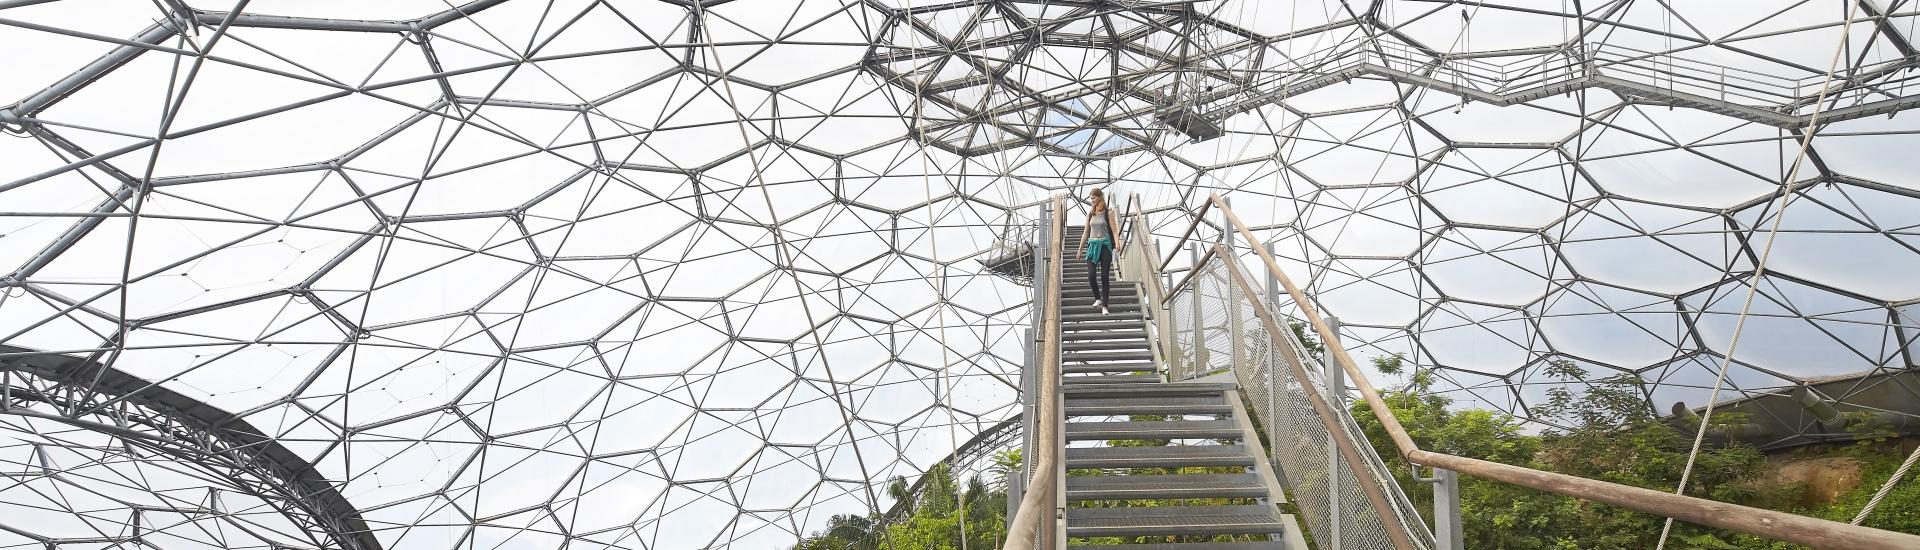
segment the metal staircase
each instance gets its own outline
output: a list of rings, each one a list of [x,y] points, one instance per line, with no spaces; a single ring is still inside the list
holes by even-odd
[[[1066,257],[1062,266],[1060,331],[1065,453],[1065,532],[1070,540],[1119,538],[1124,544],[1078,544],[1075,548],[1113,550],[1277,550],[1293,548],[1286,539],[1299,540],[1297,524],[1276,505],[1285,500],[1270,465],[1254,457],[1265,456],[1231,382],[1163,383],[1147,328],[1138,287],[1115,278],[1108,314],[1095,306],[1086,263],[1073,254]],[[1082,227],[1069,227],[1062,233],[1069,251],[1078,250]]]

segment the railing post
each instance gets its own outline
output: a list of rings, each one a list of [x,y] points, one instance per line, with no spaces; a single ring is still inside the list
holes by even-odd
[[[1269,308],[1277,309],[1280,303],[1279,296],[1281,289],[1277,278],[1270,272],[1262,271],[1266,273],[1265,280],[1265,302]],[[1270,255],[1278,256],[1278,242],[1272,242],[1265,245]]]
[[[1333,410],[1337,411],[1346,409],[1346,399],[1344,373],[1343,369],[1332,367],[1325,360],[1321,361],[1326,400]],[[1332,540],[1326,547],[1331,550],[1340,550],[1342,546],[1341,533],[1341,513],[1345,510],[1343,492],[1339,490],[1335,477],[1328,476],[1330,506],[1333,511],[1331,524]],[[1330,445],[1328,450],[1329,472],[1339,472],[1341,467],[1341,457],[1337,448]],[[1337,335],[1338,319],[1330,316],[1325,319],[1332,331]],[[1388,520],[1383,517],[1383,522]]]
[[[1219,213],[1220,219],[1220,233],[1218,241],[1221,244],[1226,246],[1229,251],[1233,249],[1232,228],[1231,222],[1227,216],[1227,210],[1231,205],[1231,198],[1223,197],[1220,202],[1228,208],[1222,208]]]
[[[1188,290],[1193,293],[1191,312],[1193,337],[1192,360],[1185,372],[1182,373],[1182,380],[1186,379],[1208,368],[1210,361],[1210,352],[1206,343],[1205,324],[1203,316],[1204,288],[1202,280],[1188,283],[1192,288]],[[1197,271],[1202,268],[1199,264],[1201,256],[1200,243],[1189,243],[1189,247],[1192,269]]]
[[[1006,514],[1007,519],[1015,517],[1033,468],[1030,449],[1034,448],[1036,428],[1036,402],[1034,398],[1037,390],[1036,375],[1039,357],[1037,351],[1036,328],[1031,326],[1024,331],[1025,365],[1021,377],[1020,400],[1022,407],[1022,446],[1023,458],[1020,471],[1008,472]],[[1040,311],[1040,297],[1036,295],[1034,310]]]
[[[1248,361],[1242,335],[1244,334],[1243,319],[1238,305],[1241,301],[1240,292],[1236,285],[1228,284],[1222,294],[1222,310],[1227,316],[1225,329],[1228,333],[1230,356],[1230,368],[1238,370],[1244,361]],[[1238,261],[1229,255],[1224,257],[1223,261]]]
[[[1436,468],[1434,490],[1434,533],[1438,550],[1465,550],[1460,505],[1460,489],[1457,471]]]

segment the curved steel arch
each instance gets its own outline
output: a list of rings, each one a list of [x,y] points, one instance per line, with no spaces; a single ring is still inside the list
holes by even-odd
[[[257,494],[270,494],[292,503],[297,509],[279,508],[289,520],[337,547],[348,550],[380,550],[382,546],[356,508],[312,464],[268,434],[228,412],[101,363],[82,358],[0,344],[0,413],[48,419],[122,438],[127,441],[203,467]],[[23,402],[39,402],[53,407],[62,414],[49,414],[16,406]],[[84,418],[90,415],[110,416],[122,425],[106,424]]]

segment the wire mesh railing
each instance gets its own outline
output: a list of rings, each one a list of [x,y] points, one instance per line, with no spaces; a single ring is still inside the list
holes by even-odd
[[[1269,458],[1287,478],[1293,501],[1309,532],[1325,547],[1354,548],[1392,548],[1404,542],[1415,548],[1434,548],[1433,538],[1351,417],[1327,391],[1321,364],[1293,334],[1285,317],[1276,315],[1238,265],[1216,245],[1170,293],[1166,305],[1173,333],[1169,354],[1177,357],[1170,379],[1181,380],[1229,372],[1241,387],[1246,404],[1268,436]]]

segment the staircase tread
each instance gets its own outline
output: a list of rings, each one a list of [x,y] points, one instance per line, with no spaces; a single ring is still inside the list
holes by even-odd
[[[1285,542],[1276,541],[1261,541],[1259,542],[1217,542],[1195,543],[1160,543],[1113,545],[1078,545],[1070,547],[1075,550],[1286,550]]]
[[[1159,376],[1155,374],[1142,374],[1140,375],[1115,375],[1093,376],[1063,377],[1063,388],[1087,385],[1129,384],[1148,383],[1159,383]]]
[[[1145,421],[1091,422],[1066,422],[1066,436],[1072,440],[1105,439],[1237,439],[1243,435],[1235,420],[1185,420],[1181,421]]]
[[[1135,395],[1201,394],[1217,394],[1221,392],[1236,389],[1235,383],[1212,383],[1180,382],[1178,383],[1160,383],[1133,385],[1121,387],[1104,387],[1097,390],[1091,389],[1069,389],[1066,393],[1098,393],[1114,395],[1128,394]]]
[[[1148,360],[1152,358],[1152,352],[1148,349],[1142,349],[1135,351],[1121,351],[1117,352],[1096,350],[1063,350],[1063,361],[1109,361],[1134,359],[1135,360]]]
[[[1145,330],[1118,330],[1116,331],[1095,332],[1089,331],[1079,331],[1075,333],[1062,335],[1062,340],[1069,342],[1081,341],[1102,340],[1144,339],[1148,336]]]
[[[1070,314],[1077,312],[1091,312],[1098,311],[1100,307],[1092,305],[1090,301],[1088,303],[1079,305],[1066,305],[1061,308],[1063,313]],[[1136,311],[1140,309],[1138,303],[1124,302],[1115,302],[1108,305],[1108,310],[1113,312]]]
[[[1070,499],[1080,500],[1074,494],[1091,492],[1129,494],[1136,494],[1142,498],[1191,498],[1177,495],[1196,493],[1204,493],[1209,496],[1237,496],[1241,498],[1254,498],[1266,496],[1266,487],[1256,474],[1246,473],[1232,474],[1199,474],[1072,476],[1067,478],[1066,486]],[[1096,497],[1095,499],[1119,499],[1114,497]],[[1158,497],[1152,495],[1166,495]]]
[[[1160,397],[1145,400],[1132,396],[1088,396],[1084,395],[1068,397],[1065,402],[1065,411],[1071,415],[1108,415],[1119,416],[1141,414],[1174,415],[1209,415],[1232,414],[1231,406],[1219,395],[1205,395]]]
[[[1144,340],[1138,339],[1131,340],[1123,339],[1108,339],[1110,340],[1080,341],[1067,342],[1062,345],[1065,351],[1086,350],[1121,350],[1150,349],[1150,344]]]
[[[1140,463],[1144,466],[1180,463],[1194,463],[1228,465],[1253,463],[1253,457],[1247,454],[1247,449],[1239,445],[1171,445],[1143,447],[1068,447],[1064,456],[1070,468],[1074,468],[1076,463]]]
[[[1154,372],[1156,368],[1150,363],[1136,363],[1103,363],[1076,365],[1064,365],[1063,370],[1067,374],[1131,373]]]
[[[1107,536],[1147,536],[1159,534],[1244,534],[1277,533],[1285,530],[1284,520],[1272,505],[1232,505],[1228,506],[1177,506],[1155,507],[1089,508],[1068,508],[1066,520],[1069,537]]]
[[[1066,396],[1065,402],[1068,407],[1079,405],[1128,405],[1161,407],[1211,405],[1226,404],[1224,397],[1218,393],[1197,393],[1193,394],[1177,394],[1156,396],[1148,400],[1143,400],[1133,395],[1123,394],[1077,394]]]

